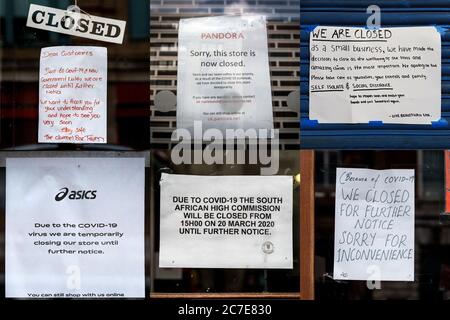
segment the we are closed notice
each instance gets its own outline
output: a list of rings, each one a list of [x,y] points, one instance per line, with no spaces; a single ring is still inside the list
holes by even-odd
[[[43,48],[41,52],[40,64],[39,117],[39,143],[67,143],[78,144],[107,143],[107,49],[102,47],[63,46]]]
[[[378,170],[347,168],[337,168],[336,177],[334,274],[332,278],[343,280],[404,281],[414,281],[414,220],[415,212],[414,179],[414,170],[395,169],[391,170]]]
[[[384,28],[373,30],[362,28],[318,26],[310,34],[310,120],[316,120],[320,123],[367,123],[373,121],[402,124],[429,124],[440,119],[441,115],[441,34],[433,27]]]
[[[177,128],[193,131],[195,121],[199,122],[203,129],[215,128],[224,131],[228,129],[273,129],[271,90],[269,63],[266,20],[264,16],[250,16],[226,16],[185,19],[181,19],[179,24],[177,102]]]

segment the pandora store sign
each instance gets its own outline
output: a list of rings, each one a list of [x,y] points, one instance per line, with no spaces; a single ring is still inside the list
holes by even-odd
[[[107,42],[122,44],[126,25],[126,21],[104,18],[66,10],[62,10],[53,8],[31,4],[30,7],[27,22],[27,27],[29,27],[86,38]]]

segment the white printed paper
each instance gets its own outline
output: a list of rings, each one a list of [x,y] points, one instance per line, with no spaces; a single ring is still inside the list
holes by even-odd
[[[64,46],[56,47],[42,48],[40,62],[39,131],[39,143],[71,143],[76,144],[107,143],[107,49],[102,47],[83,47],[77,46],[71,47]]]
[[[7,159],[6,178],[6,298],[120,298],[124,297],[145,298],[144,224],[144,159],[138,158],[29,158],[25,159]]]
[[[160,183],[161,190],[160,243],[159,267],[167,268],[268,268],[291,269],[293,264],[292,231],[292,176],[196,176],[163,174]]]
[[[310,41],[310,120],[316,120],[320,123],[367,123],[374,120],[394,124],[428,124],[441,118],[441,40],[439,32],[433,27],[419,27],[385,28],[373,30],[361,28],[339,27],[327,27],[319,26],[312,31]]]
[[[122,45],[126,26],[126,21],[119,20],[100,17],[77,12],[32,4],[30,6],[27,21],[27,27],[75,36],[92,39],[100,41],[114,43]]]
[[[195,121],[201,122],[203,129],[217,128],[225,133],[225,129],[273,129],[271,89],[269,66],[266,21],[264,16],[221,16],[203,18],[181,19],[179,25],[178,48],[177,120],[177,129],[189,129],[192,135]]]
[[[336,179],[335,234],[334,269],[333,278],[340,280],[402,281],[414,281],[414,217],[415,213],[414,178],[414,170],[395,169],[391,170],[379,170],[344,168],[337,168]]]

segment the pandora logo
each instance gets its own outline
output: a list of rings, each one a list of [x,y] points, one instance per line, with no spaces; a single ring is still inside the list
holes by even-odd
[[[241,32],[219,32],[215,33],[201,33],[201,39],[204,40],[217,40],[228,39],[233,40],[244,39],[244,34]]]

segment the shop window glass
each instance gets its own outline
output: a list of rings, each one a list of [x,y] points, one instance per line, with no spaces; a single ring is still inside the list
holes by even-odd
[[[445,184],[444,151],[419,151],[316,151],[316,186],[315,190],[316,246],[316,298],[321,299],[343,300],[355,299],[449,299],[450,289],[448,285],[448,273],[450,261],[449,241],[450,237],[448,222],[442,220],[442,214],[445,209]],[[335,191],[336,167],[366,168],[375,169],[414,169],[416,178],[415,189],[416,194],[415,209],[415,282],[381,282],[381,289],[369,290],[365,281],[336,281],[332,279],[334,255]]]
[[[54,149],[95,148],[116,150],[147,149],[150,143],[149,84],[148,76],[149,6],[148,1],[142,0],[137,1],[123,0],[102,2],[81,0],[77,4],[88,14],[127,21],[127,27],[123,45],[114,44],[60,34],[26,27],[28,9],[31,3],[54,7],[63,10],[74,2],[66,0],[56,1],[39,1],[18,0],[14,1],[1,1],[0,10],[0,149]],[[65,45],[82,46],[103,46],[108,48],[108,82],[107,111],[108,145],[69,145],[61,144],[47,145],[37,144],[39,89],[39,67],[40,49],[44,47]]]

